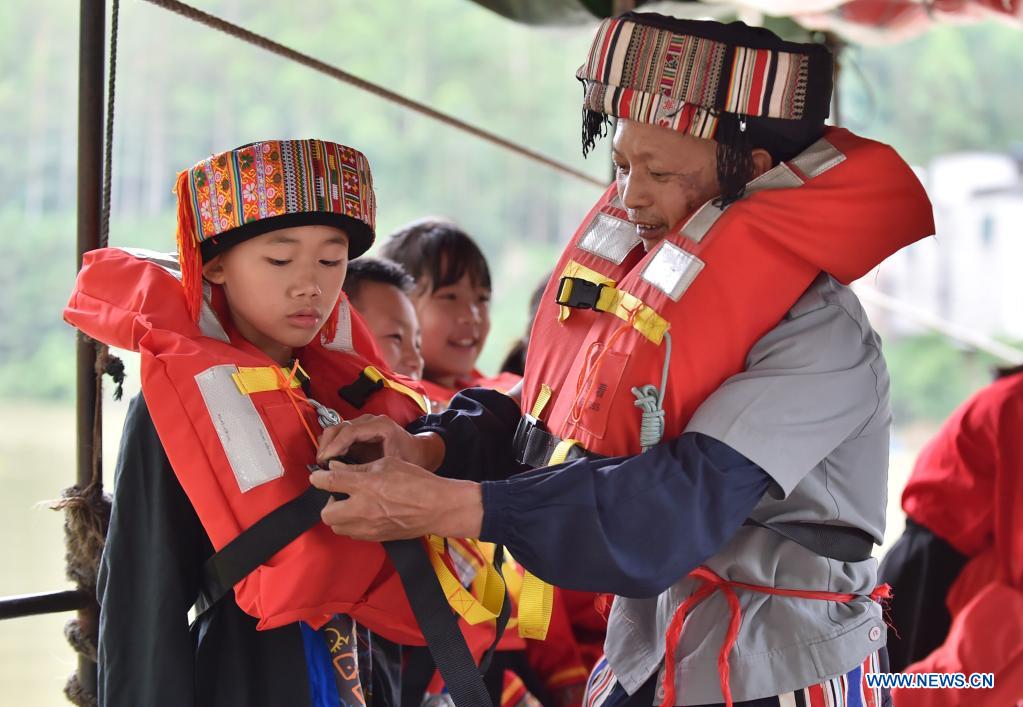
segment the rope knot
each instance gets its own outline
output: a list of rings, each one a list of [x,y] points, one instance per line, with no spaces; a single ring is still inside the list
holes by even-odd
[[[665,413],[661,406],[661,392],[654,384],[647,384],[640,387],[635,387],[631,389],[635,398],[634,405],[641,410],[640,444],[643,452],[659,443],[663,437],[665,426]]]

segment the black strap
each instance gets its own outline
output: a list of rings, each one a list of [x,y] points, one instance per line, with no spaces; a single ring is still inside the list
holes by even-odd
[[[495,636],[493,641],[481,658],[479,669],[485,676],[489,669],[498,644],[505,633],[511,612],[511,602],[506,590],[504,602],[495,623]],[[504,560],[504,546],[498,543],[495,547],[493,563],[502,583],[506,586],[502,568]]]
[[[366,403],[370,396],[384,387],[384,381],[381,379],[374,381],[362,370],[359,375],[351,384],[342,387],[337,391],[340,397],[357,409],[361,409]]]
[[[773,531],[821,556],[845,562],[860,562],[871,558],[874,544],[873,538],[863,530],[851,527],[805,522],[763,523],[748,517],[743,525],[762,527]]]
[[[532,468],[547,466],[551,456],[562,439],[546,430],[542,421],[530,415],[524,415],[520,419],[513,438],[513,452],[517,461]],[[564,461],[572,461],[583,457],[596,458],[600,456],[589,452],[580,445],[572,445]]]
[[[436,664],[457,707],[493,707],[481,674],[474,661],[434,572],[421,538],[382,543],[403,584],[410,605]],[[320,521],[320,513],[331,493],[311,486],[304,493],[266,515],[206,561],[203,582],[195,607],[198,615],[204,613],[229,592],[234,585],[304,532]],[[510,602],[506,596],[498,624],[499,632],[489,653],[493,650],[508,621]],[[340,500],[348,497],[344,494],[333,494]]]
[[[204,566],[204,577],[198,598],[195,605],[197,616],[205,612],[230,591],[236,584],[297,537],[320,521],[320,513],[330,497],[329,492],[311,486],[294,499],[280,506],[263,517],[207,560]],[[348,497],[344,494],[335,494],[336,498]]]
[[[450,696],[457,707],[494,707],[489,694],[458,626],[456,616],[450,607],[433,570],[421,539],[389,541],[383,544],[402,581],[409,603]],[[506,596],[505,605],[510,603]]]
[[[595,309],[604,285],[581,278],[566,276],[561,278],[555,300],[559,305],[583,309]],[[566,285],[571,285],[570,291],[565,295]]]

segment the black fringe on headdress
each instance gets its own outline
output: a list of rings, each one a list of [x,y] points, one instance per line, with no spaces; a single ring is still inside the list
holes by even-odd
[[[719,117],[719,122],[714,138],[717,142],[717,175],[721,191],[719,196],[714,201],[714,205],[722,209],[740,199],[744,196],[746,184],[751,180],[753,173],[752,146],[743,119],[732,113],[722,113]]]
[[[583,108],[582,115],[582,148],[583,156],[586,157],[589,151],[593,150],[598,139],[606,136],[611,124],[611,118],[604,114],[587,108]]]

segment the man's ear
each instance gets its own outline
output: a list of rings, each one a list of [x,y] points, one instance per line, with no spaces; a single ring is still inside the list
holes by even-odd
[[[215,284],[224,284],[225,278],[223,263],[221,255],[217,255],[203,265],[203,277],[208,281]]]
[[[769,152],[762,148],[753,148],[752,152],[753,174],[753,178],[756,178],[768,171],[773,167],[773,160]]]

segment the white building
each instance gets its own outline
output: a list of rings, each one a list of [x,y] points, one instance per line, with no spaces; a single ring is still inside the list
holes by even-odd
[[[861,281],[864,286],[874,288],[910,306],[984,335],[1023,340],[1023,178],[1019,161],[1006,154],[988,153],[960,153],[941,156],[918,173],[933,203],[936,223],[936,235],[900,251]],[[899,334],[919,333],[923,329],[905,317],[897,317],[873,307],[870,315],[880,329]]]

